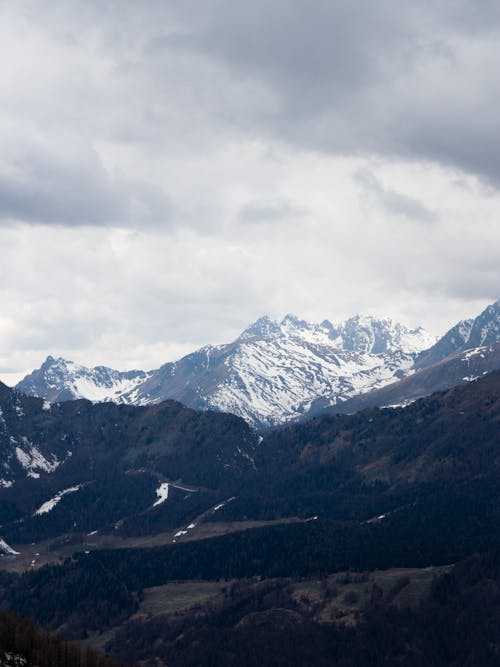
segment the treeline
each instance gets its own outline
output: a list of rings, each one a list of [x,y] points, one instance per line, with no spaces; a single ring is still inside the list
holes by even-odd
[[[23,618],[9,611],[0,611],[0,663],[6,654],[19,657],[29,667],[33,666],[40,667],[119,667],[123,664],[90,648],[83,648],[77,644],[64,641],[57,635],[43,631],[31,620]]]
[[[154,503],[158,498],[156,491],[160,483],[158,476],[144,472],[135,472],[128,474],[113,471],[103,478],[88,482],[75,492],[64,495],[51,511],[40,515],[33,514],[2,526],[2,535],[8,543],[27,544],[52,538],[69,533],[85,535],[97,529],[101,532],[111,532],[124,537],[154,534],[172,529],[189,522],[225,497],[219,492],[207,490],[188,492],[170,486],[167,501],[155,507]],[[3,521],[2,508],[0,504],[0,515]]]
[[[146,473],[125,475],[116,470],[100,479],[89,482],[75,492],[64,495],[52,510],[41,515],[33,514],[2,528],[3,535],[8,542],[24,544],[43,540],[71,532],[85,534],[94,530],[105,528],[113,530],[115,523],[124,516],[135,515],[150,508],[156,499],[155,489],[160,485],[156,477]],[[50,495],[44,499],[49,501]]]
[[[257,442],[257,436],[243,420],[233,415],[210,412],[196,412],[172,401],[144,408],[104,403],[94,405],[87,401],[62,402],[52,406],[51,410],[41,410],[39,399],[21,398],[24,413],[21,419],[16,412],[14,399],[8,400],[9,410],[4,406],[5,427],[0,434],[0,450],[18,478],[13,486],[0,489],[0,522],[2,533],[12,541],[37,541],[72,529],[76,522],[76,530],[91,530],[147,510],[154,500],[154,479],[163,476],[220,492],[224,498],[232,495],[242,482],[255,473],[250,457]],[[11,450],[20,437],[38,444],[41,453],[50,461],[54,455],[63,463],[50,475],[43,475],[37,480],[27,476]],[[52,512],[42,517],[32,516],[38,507],[57,492],[78,484],[84,485],[78,495],[78,502],[68,494]],[[134,480],[129,471],[143,471],[142,480]],[[21,517],[25,517],[24,522],[14,523]],[[151,471],[149,483],[145,471]]]
[[[207,490],[200,490],[189,492],[169,485],[168,499],[157,507],[151,508],[139,515],[129,516],[121,522],[116,532],[119,536],[130,537],[155,534],[175,529],[182,525],[186,525],[215,505],[225,497],[218,492]]]
[[[261,490],[278,497],[314,491],[332,491],[332,481],[337,485],[365,481],[369,485],[376,481],[382,481],[389,485],[407,485],[411,478],[416,483],[465,479],[500,471],[500,454],[498,450],[498,419],[500,415],[500,372],[487,377],[472,386],[458,387],[454,390],[422,399],[402,410],[369,409],[352,415],[325,416],[316,418],[305,423],[276,430],[266,435],[264,443],[258,450],[255,460],[261,475],[252,481]],[[375,470],[358,475],[366,464]],[[266,483],[271,480],[275,482],[271,487]]]
[[[59,566],[47,566],[6,581],[1,592],[7,606],[22,614],[31,614],[45,626],[53,628],[63,627],[68,636],[81,637],[88,631],[99,631],[122,622],[135,611],[143,589],[164,584],[170,581],[199,579],[212,580],[252,577],[304,577],[319,576],[348,569],[367,570],[450,564],[478,552],[500,548],[500,509],[496,480],[456,486],[402,508],[373,523],[342,522],[321,519],[242,531],[211,539],[181,543],[165,547],[107,550],[76,554]]]
[[[138,596],[109,568],[98,562],[89,563],[88,566],[80,567],[75,563],[67,562],[60,566],[47,566],[35,572],[28,572],[14,579],[10,578],[0,582],[0,598],[5,606],[23,616],[32,617],[43,626],[52,629],[59,629],[67,639],[84,639],[91,633],[98,632],[121,623],[138,609]]]
[[[318,622],[313,609],[304,607],[290,593],[290,586],[288,581],[257,584],[239,583],[229,588],[223,602],[187,618],[157,617],[147,621],[139,620],[126,624],[107,647],[114,653],[145,661],[140,664],[153,665],[157,656],[170,667],[356,667],[362,665],[377,667],[451,667],[497,667],[499,658],[500,634],[500,558],[497,552],[468,559],[434,581],[429,595],[413,608],[399,606],[393,603],[397,588],[385,594],[375,585],[365,606],[359,610],[357,625],[327,624]]]

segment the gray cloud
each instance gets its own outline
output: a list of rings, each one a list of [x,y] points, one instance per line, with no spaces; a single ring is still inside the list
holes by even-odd
[[[11,178],[3,171],[1,185],[3,215],[24,220],[77,224],[125,221],[133,216],[138,223],[172,217],[161,174],[148,171],[149,157],[158,155],[171,170],[180,155],[207,155],[226,143],[252,139],[283,142],[296,148],[338,155],[379,155],[393,159],[428,160],[474,173],[500,184],[500,80],[497,76],[500,27],[498,3],[491,1],[446,0],[440,3],[417,3],[406,0],[336,0],[256,0],[252,3],[223,0],[160,2],[83,2],[72,0],[66,3],[15,3],[23,9],[4,8],[4,48],[10,57],[12,75],[0,78],[4,117],[16,118],[16,138],[21,140],[28,127],[38,127],[60,154],[40,155],[37,147],[25,152],[22,178]],[[103,166],[102,156],[112,144],[135,154],[120,177]],[[60,159],[67,139],[79,150]],[[16,33],[27,34],[21,43]]]
[[[436,212],[429,209],[415,198],[405,195],[390,189],[384,188],[373,172],[366,168],[357,171],[354,175],[354,180],[361,186],[363,194],[374,201],[390,214],[395,215],[403,216],[409,220],[418,222],[429,223],[435,222],[437,218]]]
[[[372,3],[361,0],[330,2],[321,0],[238,3],[222,0],[200,12],[191,28],[191,41],[204,56],[215,59],[237,79],[256,80],[267,85],[277,99],[257,105],[251,122],[258,125],[260,131],[304,147],[337,153],[376,153],[387,156],[433,160],[479,174],[498,183],[500,178],[500,118],[496,111],[500,102],[500,81],[497,76],[500,25],[498,3],[487,1],[472,4],[464,0],[431,4],[389,0]],[[183,4],[188,12],[194,7],[188,2]]]
[[[63,2],[21,0],[0,5],[0,59],[9,65],[0,69],[0,270],[1,284],[0,343],[2,368],[28,370],[46,353],[63,354],[83,362],[151,368],[200,344],[229,340],[263,311],[278,316],[290,311],[310,319],[340,319],[363,309],[398,316],[439,332],[465,315],[473,315],[498,293],[500,138],[498,55],[500,7],[497,1],[323,0],[147,0],[67,0]]]
[[[240,210],[238,216],[239,220],[244,223],[277,222],[275,221],[289,220],[303,216],[306,212],[303,207],[298,206],[289,201],[281,199],[263,201],[259,200],[250,202],[244,205]]]
[[[95,152],[80,142],[71,144],[71,140],[58,147],[41,140],[28,141],[18,140],[15,145],[4,143],[3,159],[0,168],[0,220],[73,226],[90,225],[169,224],[172,214],[170,201],[159,187],[130,179],[119,173],[111,174],[106,171]]]

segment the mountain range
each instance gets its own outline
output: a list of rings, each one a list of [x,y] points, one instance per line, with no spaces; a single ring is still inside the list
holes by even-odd
[[[344,581],[352,582],[352,571],[365,570],[363,601],[380,594],[371,582],[369,572],[410,567],[417,581],[425,575],[429,591],[433,573],[475,553],[500,549],[499,473],[500,371],[474,381],[419,400],[404,408],[368,409],[352,415],[326,415],[259,435],[240,417],[209,411],[194,411],[172,401],[141,407],[79,400],[50,404],[0,385],[1,430],[0,449],[4,482],[0,492],[0,595],[5,606],[76,639],[116,630],[115,654],[126,655],[131,636],[153,665],[159,640],[169,641],[170,653],[207,613],[230,608],[215,624],[240,628],[240,618],[279,637],[283,600],[278,590],[292,586],[298,595],[286,604],[296,622],[331,607],[305,591],[329,574],[351,570]],[[201,617],[195,604],[178,623],[170,600],[176,586],[198,604],[208,586],[226,596],[210,598]],[[345,611],[332,607],[332,613],[354,613],[356,596],[340,595]],[[253,586],[265,579],[266,614],[256,617],[262,595]],[[189,641],[189,650],[206,645],[202,632]],[[185,665],[184,654],[173,662],[167,655],[164,664]],[[481,604],[490,585],[482,574]],[[190,664],[211,664],[196,658]]]
[[[73,639],[84,638],[128,662],[182,666],[219,664],[232,667],[248,654],[247,666],[274,665],[278,650],[282,664],[326,665],[337,664],[349,667],[370,662],[375,639],[389,636],[394,660],[386,662],[387,642],[376,645],[377,664],[469,664],[494,665],[498,657],[498,583],[500,579],[500,463],[498,444],[500,421],[500,371],[486,372],[497,349],[494,307],[484,319],[479,347],[467,348],[470,338],[457,339],[455,352],[401,379],[398,386],[443,368],[470,369],[461,385],[415,400],[405,407],[370,407],[354,414],[327,414],[259,433],[240,417],[211,410],[196,411],[172,400],[140,406],[88,400],[55,401],[29,396],[0,383],[0,597],[3,606]],[[251,343],[283,326],[267,320],[258,326],[269,331],[247,334]],[[464,612],[464,638],[453,629],[443,644],[443,632]],[[421,647],[429,628],[442,629],[431,646]],[[421,354],[407,351],[416,368]],[[436,649],[446,656],[435,662]]]
[[[223,521],[262,520],[320,515],[361,521],[408,503],[408,492],[428,498],[455,484],[499,477],[500,463],[497,444],[500,409],[500,372],[494,372],[476,381],[417,401],[406,408],[370,409],[351,415],[325,415],[259,436],[241,417],[210,411],[195,411],[171,400],[150,406],[133,406],[77,400],[51,404],[0,385],[0,527],[3,539],[0,548],[8,557],[25,549],[10,546],[53,539],[62,534],[100,533],[120,536],[150,534],[177,529],[184,535],[215,513]]]
[[[500,341],[500,300],[484,310],[477,318],[461,321],[438,340],[422,328],[411,329],[392,320],[356,315],[338,326],[326,320],[319,324],[310,323],[288,314],[280,323],[263,316],[249,327],[233,342],[217,346],[207,345],[175,362],[168,362],[156,370],[120,372],[103,366],[89,368],[61,358],[48,357],[41,367],[25,377],[15,388],[20,392],[54,402],[84,398],[97,402],[106,401],[136,405],[150,405],[172,398],[194,409],[209,409],[236,414],[256,428],[266,428],[301,419],[327,409],[347,413],[365,405],[402,404],[437,390],[444,389],[499,367],[500,352],[495,347]]]

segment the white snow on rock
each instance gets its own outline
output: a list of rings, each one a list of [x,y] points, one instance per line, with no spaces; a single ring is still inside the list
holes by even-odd
[[[139,384],[141,384],[152,374],[144,371],[132,371],[122,372],[102,366],[89,368],[69,360],[49,356],[40,369],[27,376],[17,385],[17,389],[29,395],[39,396],[49,402],[56,401],[59,394],[63,392],[63,400],[84,398],[96,402],[110,401],[123,402],[121,398],[123,394],[131,392]],[[50,409],[44,404],[44,409]]]
[[[41,505],[38,510],[35,511],[34,515],[42,515],[47,513],[51,511],[60,501],[65,495],[78,491],[81,488],[80,485],[68,488],[59,492],[52,498]]]
[[[189,532],[186,530],[178,530],[174,535],[175,538],[182,537],[180,536],[184,536]]]
[[[11,547],[2,539],[0,537],[0,552],[3,552],[4,554],[11,555],[19,555],[19,552],[16,551]]]
[[[233,496],[218,504],[211,509],[211,512],[214,513],[220,510],[228,504],[236,499],[236,496]]]
[[[386,385],[412,372],[416,355],[434,344],[436,339],[421,328],[411,329],[393,320],[357,315],[337,325],[325,320],[319,324],[308,322],[288,314],[281,322],[263,316],[245,330],[234,342],[224,345],[206,346],[174,363],[166,364],[156,371],[123,373],[104,367],[88,368],[63,359],[48,358],[42,366],[17,385],[18,390],[47,399],[64,394],[64,398],[86,398],[92,401],[111,401],[141,405],[157,403],[168,398],[176,399],[191,407],[229,412],[241,416],[254,426],[273,426],[300,417],[312,407],[316,399],[334,405],[360,394]]]
[[[156,494],[158,498],[153,505],[153,507],[155,507],[161,504],[166,500],[167,500],[169,492],[169,483],[166,482],[161,484],[160,485],[156,490]]]
[[[404,401],[403,402],[380,406],[380,409],[390,409],[403,408],[407,407],[415,402],[418,399],[408,399]]]
[[[272,335],[258,336],[258,328],[251,329],[240,337],[225,362],[227,369],[222,380],[207,398],[208,406],[217,410],[235,413],[255,425],[272,426],[299,417],[310,409],[316,399],[323,399],[332,405],[364,392],[382,387],[411,372],[414,364],[414,351],[426,346],[431,338],[419,331],[411,338],[411,332],[395,325],[382,330],[383,335],[363,330],[357,338],[350,327],[337,329],[328,323],[313,325],[293,321],[289,315],[281,324],[265,322],[264,331],[271,330]],[[390,340],[392,328],[401,349],[393,350],[396,344]]]
[[[28,440],[25,436],[21,436],[18,444],[15,449],[16,457],[22,467],[27,471],[28,475],[37,478],[39,475],[38,471],[50,473],[54,471],[61,463],[54,454],[51,461],[47,460],[36,446]]]
[[[486,346],[483,346],[475,348],[465,351],[463,358],[462,356],[462,361],[466,361],[476,356],[481,355],[479,356],[484,355],[488,348]]]
[[[0,667],[23,667],[27,666],[27,660],[18,654],[6,651],[0,651]]]

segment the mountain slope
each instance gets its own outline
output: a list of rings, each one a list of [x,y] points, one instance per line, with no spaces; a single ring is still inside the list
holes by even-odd
[[[122,395],[129,392],[136,386],[146,381],[150,373],[143,371],[133,371],[121,372],[102,366],[89,368],[61,358],[55,359],[50,355],[40,368],[25,377],[16,387],[18,391],[27,395],[40,397],[52,402],[85,398],[96,402],[110,400],[121,402]]]
[[[445,358],[406,377],[385,387],[356,396],[330,408],[319,399],[312,406],[307,416],[311,417],[324,412],[350,414],[369,407],[395,407],[407,405],[418,399],[477,379],[493,371],[500,369],[500,342],[489,346],[484,346],[454,353]]]
[[[108,403],[93,404],[83,400],[49,404],[42,399],[27,397],[0,385],[0,523],[6,543],[30,541],[76,529],[91,531],[149,511],[160,524],[164,513],[164,501],[169,498],[166,522],[181,521],[186,514],[199,513],[198,505],[206,509],[233,493],[244,479],[256,473],[253,459],[258,443],[258,437],[243,420],[233,415],[210,412],[197,412],[172,401],[146,407],[138,407]]]
[[[75,638],[121,629],[112,644],[121,655],[157,663],[158,655],[168,664],[242,664],[275,664],[277,647],[282,665],[298,660],[310,665],[351,664],[400,664],[441,664],[497,665],[498,657],[500,510],[500,371],[463,385],[419,400],[407,407],[388,410],[370,409],[354,415],[328,415],[267,433],[259,446],[242,449],[253,456],[255,464],[241,469],[233,501],[216,505],[223,521],[257,518],[292,518],[297,520],[257,528],[239,523],[240,530],[211,539],[196,539],[139,548],[99,548],[88,533],[63,554],[71,556],[60,562],[54,549],[61,541],[21,546],[53,555],[48,567],[27,564],[23,575],[1,574],[0,592],[4,605]],[[190,460],[190,476],[205,475],[204,453],[222,455],[222,469],[251,432],[241,419],[208,413],[197,415],[172,403],[144,408],[74,401],[44,410],[41,399],[23,398],[0,385],[0,397],[10,435],[33,434],[44,426],[48,443],[60,432],[50,420],[62,420],[75,439],[80,468],[88,457],[88,472],[96,474],[96,456],[101,448],[110,454],[105,460],[109,472],[138,461],[136,443],[140,439],[140,455],[152,453],[151,463],[158,465],[160,451],[169,454],[168,465],[176,464],[175,450],[185,451]],[[24,478],[33,487],[67,470],[64,462],[52,473],[41,472],[38,479]],[[209,585],[216,594],[202,603],[188,592]],[[51,512],[68,511],[71,498],[86,490],[66,494]],[[232,419],[230,437],[224,439],[214,426]],[[119,492],[131,496],[138,468]],[[0,493],[0,500],[21,489],[22,479]],[[469,564],[450,567],[451,563],[478,553]],[[321,620],[329,641],[310,624]],[[175,603],[175,589],[185,599],[182,611]],[[135,524],[145,523],[148,512],[134,515]],[[71,525],[71,540],[82,528]],[[47,459],[51,451],[36,442]],[[396,568],[384,585],[387,568]],[[198,438],[209,423],[205,441]],[[399,568],[426,568],[415,573]],[[216,520],[211,511],[204,520]]]
[[[420,353],[415,364],[416,369],[424,368],[438,362],[452,354],[479,347],[492,345],[500,341],[500,299],[489,306],[474,319],[462,320],[453,327],[429,349]]]
[[[454,482],[460,479],[475,479],[481,476],[500,475],[500,451],[498,444],[500,429],[500,371],[495,371],[478,380],[419,399],[407,407],[387,410],[374,408],[348,415],[322,415],[302,424],[292,425],[270,433],[259,450],[256,460],[259,469],[272,470],[272,474],[285,477],[290,485],[290,475],[305,469],[316,470],[318,474],[310,477],[310,484],[321,485],[319,470],[324,475],[328,468],[333,476],[328,482],[334,490],[341,483],[357,479],[368,485],[379,483],[388,488],[441,481]]]
[[[474,319],[461,321],[453,327],[434,345],[428,350],[421,352],[416,358],[413,372],[395,382],[374,390],[361,393],[343,402],[338,402],[333,406],[320,397],[313,403],[307,416],[313,416],[324,411],[338,413],[352,413],[367,407],[378,406],[382,407],[405,405],[417,399],[478,378],[500,368],[500,300],[488,307]]]
[[[225,345],[205,347],[149,373],[134,372],[123,374],[104,368],[90,369],[59,359],[48,358],[41,368],[17,384],[18,390],[31,395],[37,395],[51,401],[83,396],[95,400],[111,400],[137,405],[147,405],[171,398],[197,409],[210,409],[237,414],[254,426],[267,427],[298,418],[309,410],[313,401],[322,396],[331,405],[355,395],[384,385],[407,374],[412,368],[416,354],[433,343],[435,339],[420,328],[412,330],[396,322],[358,315],[337,326],[325,321],[318,326],[288,315],[279,323],[263,316],[248,328],[233,342]]]
[[[235,532],[214,539],[182,541],[143,549],[98,549],[87,537],[80,547],[81,553],[49,568],[34,568],[7,586],[4,600],[21,613],[28,609],[40,620],[58,628],[70,614],[74,632],[87,628],[102,631],[119,618],[135,612],[136,592],[173,581],[249,577],[315,577],[346,569],[380,569],[390,567],[426,567],[432,564],[448,564],[473,553],[500,547],[500,506],[499,499],[500,453],[497,446],[500,423],[500,373],[493,373],[479,380],[418,401],[407,408],[392,410],[369,410],[350,416],[324,416],[268,434],[255,454],[257,474],[241,478],[235,500],[220,509],[224,521],[260,517],[297,517],[302,520]],[[90,406],[97,415],[101,406]]]

